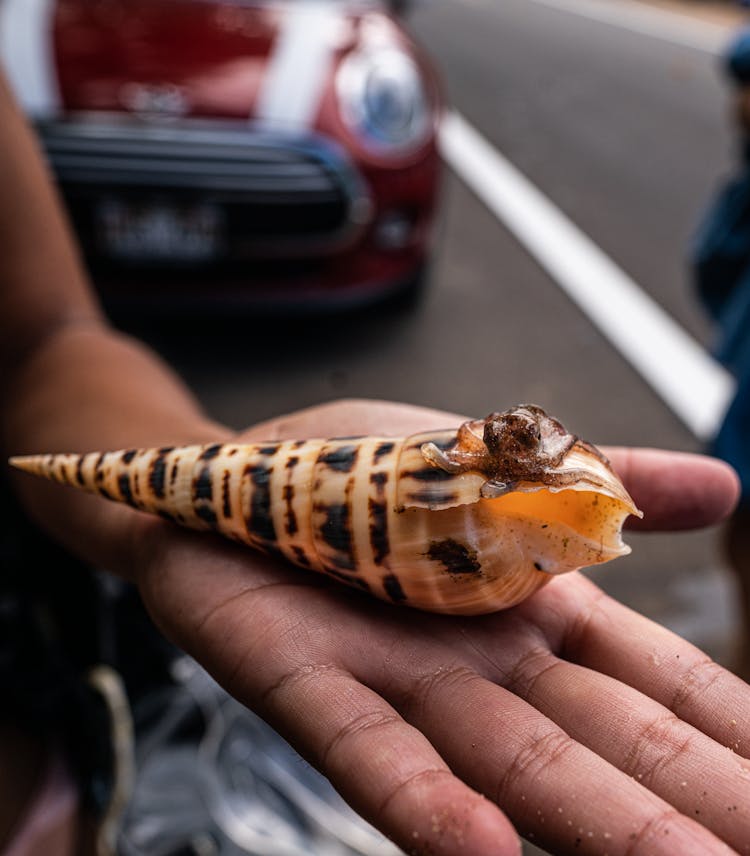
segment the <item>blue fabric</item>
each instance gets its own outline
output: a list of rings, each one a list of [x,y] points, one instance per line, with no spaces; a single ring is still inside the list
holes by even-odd
[[[743,501],[750,501],[750,167],[746,164],[741,174],[727,183],[710,208],[697,234],[692,250],[692,263],[697,291],[704,306],[717,324],[717,337],[714,354],[738,380],[737,391],[717,435],[710,445],[709,452],[733,465],[741,479]]]
[[[724,62],[727,73],[740,85],[750,83],[750,28],[743,28],[730,43],[724,55]]]
[[[692,249],[692,261],[696,284],[701,300],[714,320],[720,321],[728,300],[745,271],[750,269],[750,171],[744,171],[740,176],[729,181],[710,208],[697,233]]]
[[[710,448],[710,452],[733,466],[739,475],[741,481],[743,502],[750,500],[750,366],[739,379],[737,392],[719,431]]]
[[[746,268],[738,279],[732,292],[725,301],[718,314],[719,334],[714,351],[716,357],[738,380],[746,374],[750,368],[750,268]]]

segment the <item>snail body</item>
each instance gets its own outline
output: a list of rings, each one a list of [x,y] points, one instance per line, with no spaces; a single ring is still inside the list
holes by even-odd
[[[191,529],[212,530],[254,548],[283,557],[301,567],[327,575],[381,599],[439,613],[478,614],[510,607],[533,593],[555,575],[606,561],[629,552],[620,535],[627,515],[641,515],[603,455],[534,405],[524,405],[446,430],[399,438],[374,436],[245,444],[231,443],[78,454],[34,455],[10,459],[13,466],[167,518]]]

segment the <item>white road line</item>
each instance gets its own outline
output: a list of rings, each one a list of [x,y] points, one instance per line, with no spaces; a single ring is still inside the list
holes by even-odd
[[[532,0],[539,4],[682,46],[717,55],[722,53],[733,30],[732,26],[698,20],[693,17],[664,9],[657,8],[632,0]]]
[[[733,394],[734,382],[730,375],[680,326],[546,197],[457,113],[449,113],[443,121],[440,137],[442,155],[448,164],[506,226],[693,433],[703,441],[712,437],[719,425]]]

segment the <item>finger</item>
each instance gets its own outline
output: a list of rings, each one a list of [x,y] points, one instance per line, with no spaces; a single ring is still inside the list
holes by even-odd
[[[521,853],[517,832],[497,807],[455,777],[424,735],[406,722],[380,696],[360,684],[352,676],[331,666],[296,669],[266,691],[260,711],[326,776],[358,812],[409,853],[454,856],[502,856]],[[241,698],[241,687],[235,686],[231,690]]]
[[[733,469],[723,462],[708,456],[651,449],[610,448],[604,450],[638,507],[644,511],[644,519],[629,518],[628,526],[634,529],[649,530],[688,529],[714,524],[728,516],[739,499],[739,481]]]
[[[509,615],[467,621],[425,621],[441,631],[425,643],[425,636],[403,626],[385,661],[364,657],[361,651],[351,650],[351,664],[363,681],[382,693],[408,721],[421,730],[459,776],[500,805],[524,835],[552,848],[555,853],[701,854],[726,853],[729,849],[714,835],[580,743],[522,699],[480,676],[474,667],[487,668],[486,654],[481,646],[483,627],[489,635],[506,626],[508,637],[501,642],[509,652],[522,653],[527,642],[513,638],[520,622]],[[539,631],[531,628],[529,640],[544,641]]]
[[[176,539],[157,561],[146,565],[140,581],[141,591],[154,616],[168,635],[196,658],[235,697],[261,714],[327,775],[345,799],[366,818],[409,853],[454,856],[516,856],[520,851],[517,834],[499,809],[452,775],[444,761],[423,735],[403,721],[386,702],[335,665],[338,636],[330,630],[338,612],[342,636],[350,634],[351,617],[326,590],[303,584],[296,572],[262,559],[251,563],[238,549],[190,533]]]
[[[732,468],[718,460],[707,456],[650,449],[613,448],[604,449],[635,501],[646,513],[644,519],[631,518],[628,525],[636,529],[684,529],[710,525],[726,517],[736,505],[739,495],[739,482]],[[358,400],[343,400],[302,410],[258,424],[244,434],[247,439],[273,439],[370,433],[403,434],[454,426],[465,418],[455,414],[401,403]]]
[[[543,627],[551,648],[567,659],[612,677],[638,690],[738,755],[750,758],[750,686],[714,662],[700,650],[672,632],[624,606],[606,595],[582,575],[576,574],[555,582],[519,608],[519,614]]]
[[[650,449],[634,449],[615,447],[604,450],[636,502],[646,512],[643,520],[631,517],[627,526],[642,530],[665,529],[686,529],[710,525],[724,519],[736,505],[739,495],[739,480],[730,466],[716,459],[701,455]],[[417,406],[388,402],[357,400],[344,400],[314,407],[276,418],[255,426],[244,434],[246,440],[297,438],[312,436],[337,436],[368,433],[403,434],[454,426],[465,419],[459,415]]]
[[[698,821],[741,853],[750,840],[750,771],[747,762],[640,692],[610,677],[557,658],[544,643],[530,639],[527,649],[508,654],[511,644],[507,631],[485,636],[485,674],[550,718],[569,735],[678,809],[681,813]]]
[[[408,667],[389,684],[398,710],[428,737],[454,772],[503,808],[523,836],[558,854],[627,854],[631,856],[701,856],[730,852],[726,845],[694,820],[678,813],[673,807],[571,737],[526,702],[466,668],[435,668],[415,683]]]

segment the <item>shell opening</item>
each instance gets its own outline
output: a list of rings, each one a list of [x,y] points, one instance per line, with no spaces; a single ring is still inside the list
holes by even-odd
[[[476,614],[509,607],[526,598],[556,575],[605,562],[631,552],[621,539],[621,526],[634,508],[630,503],[592,490],[540,488],[440,509],[408,508],[395,516],[392,543],[400,545],[389,558],[391,569],[398,574],[411,604],[436,611],[464,614]]]
[[[533,491],[517,491],[486,501],[493,516],[513,517],[537,522],[540,542],[558,539],[560,543],[547,545],[545,552],[564,556],[568,551],[565,530],[572,531],[593,556],[586,564],[605,561],[630,552],[621,537],[622,528],[627,516],[638,511],[619,499],[598,492],[578,489],[557,489],[541,488]],[[557,573],[549,567],[548,572]]]

